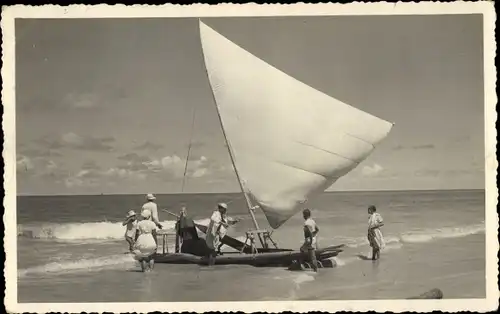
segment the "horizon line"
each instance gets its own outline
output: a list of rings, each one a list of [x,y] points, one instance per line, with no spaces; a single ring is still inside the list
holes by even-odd
[[[441,189],[399,189],[363,190],[327,190],[322,193],[346,193],[369,192],[417,192],[444,191],[472,191],[481,190],[485,192],[486,188],[445,188]],[[17,194],[16,197],[25,196],[66,196],[109,196],[132,195],[141,195],[147,193],[102,193],[100,194]],[[206,194],[241,194],[244,192],[179,192],[174,193],[152,193],[158,195],[183,195]]]

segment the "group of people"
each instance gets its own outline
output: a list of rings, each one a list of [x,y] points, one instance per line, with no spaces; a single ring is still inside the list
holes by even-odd
[[[380,252],[385,246],[385,244],[381,228],[384,224],[382,216],[378,213],[376,208],[373,204],[368,207],[368,214],[369,214],[367,235],[368,241],[372,249],[372,260],[378,260],[380,257]],[[304,253],[306,253],[311,263],[312,269],[317,273],[318,265],[316,256],[317,242],[317,236],[319,229],[316,223],[311,216],[311,211],[308,209],[303,210],[304,226],[304,242],[300,250]]]
[[[123,223],[126,227],[125,238],[129,246],[129,250],[141,264],[141,267],[144,272],[148,272],[152,270],[154,266],[154,256],[157,250],[157,230],[163,228],[159,221],[157,204],[155,203],[156,197],[152,194],[147,194],[146,197],[147,202],[142,206],[140,214],[130,209]],[[215,264],[215,257],[220,251],[222,244],[221,240],[225,235],[228,227],[237,221],[229,221],[227,215],[227,204],[223,203],[219,203],[216,210],[212,215],[206,233],[207,233],[205,241],[207,248],[204,253],[208,260],[209,265]],[[187,217],[187,209],[183,207],[178,221],[176,227],[178,235],[181,235],[184,240],[191,238],[198,240],[195,227],[193,220]],[[186,233],[186,229],[189,234],[182,234],[182,232]]]
[[[221,240],[224,237],[228,224],[226,216],[227,212],[227,205],[223,203],[218,205],[218,210],[213,213],[207,233],[206,242],[210,250],[209,255],[209,265],[213,264],[218,251],[220,252]],[[304,224],[303,228],[304,236],[304,242],[300,249],[308,258],[311,263],[312,269],[317,273],[318,265],[316,256],[317,242],[317,236],[319,232],[319,228],[313,218],[310,209],[303,209]],[[367,237],[372,250],[372,260],[376,260],[380,258],[380,252],[385,246],[383,235],[380,228],[384,225],[383,218],[377,211],[375,206],[372,205],[367,208],[369,216]]]
[[[210,218],[210,222],[205,231],[206,235],[205,239],[200,239],[198,236],[195,224],[191,217],[188,216],[186,208],[182,207],[180,215],[176,224],[176,236],[178,240],[176,240],[176,252],[188,253],[193,255],[206,257],[209,265],[214,265],[216,257],[220,252],[223,245],[222,238],[223,240],[229,226],[239,221],[238,219],[230,219],[227,215],[227,209],[228,207],[226,203],[218,203],[217,208],[212,214]]]
[[[141,267],[144,272],[148,272],[152,270],[154,266],[154,259],[153,257],[157,249],[157,230],[163,228],[159,221],[157,206],[155,202],[156,198],[153,194],[147,194],[146,198],[147,202],[143,205],[139,214],[132,210],[129,211],[123,225],[126,226],[125,238],[129,245],[129,251],[134,254],[136,259],[141,263]]]
[[[128,214],[126,219],[123,223],[126,228],[125,238],[129,245],[129,249],[140,263],[143,271],[151,271],[154,266],[154,255],[157,249],[157,240],[156,233],[158,229],[162,229],[158,216],[158,211],[154,195],[150,194],[146,196],[147,202],[141,207],[141,212],[138,216],[132,209]],[[206,243],[206,255],[208,261],[208,265],[214,265],[216,256],[220,251],[223,244],[222,241],[231,223],[228,219],[227,214],[227,204],[223,203],[219,203],[216,210],[213,213],[206,231],[205,245]],[[317,236],[319,232],[319,228],[312,217],[310,209],[304,209],[303,212],[304,223],[303,227],[304,237],[304,242],[299,250],[308,258],[311,263],[312,269],[317,273],[318,265],[316,256],[317,242]],[[377,211],[375,206],[372,205],[367,208],[369,216],[367,237],[372,250],[372,260],[376,260],[380,258],[380,252],[385,246],[384,239],[380,228],[384,225],[382,217]],[[196,230],[191,219],[187,219],[186,214],[186,208],[183,206],[176,228],[179,235],[182,229],[188,230]],[[197,235],[192,236],[197,239]]]

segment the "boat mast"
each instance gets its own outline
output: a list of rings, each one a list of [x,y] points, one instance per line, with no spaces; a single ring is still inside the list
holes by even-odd
[[[238,170],[235,163],[235,158],[229,141],[227,137],[220,113],[214,96],[212,91],[212,94],[216,108],[217,113],[226,145],[228,149],[229,155],[234,169],[240,188],[244,195],[248,209],[253,221],[255,229],[259,230],[258,222],[257,222],[251,202],[246,192],[246,190],[242,181]]]
[[[240,176],[236,166],[235,164],[233,152],[228,139],[227,138],[219,111],[217,110],[218,114],[221,125],[222,130],[229,153],[232,164],[234,169],[241,189],[244,195],[248,209],[253,221],[254,225],[254,227],[258,230],[260,229],[259,228],[252,205],[252,204],[246,192],[246,190]]]
[[[244,195],[250,216],[251,216],[254,226],[258,231],[259,228],[251,202],[246,192],[246,190],[242,181],[238,170],[235,163],[235,158],[229,141],[227,137],[226,133],[215,97],[208,72],[208,69],[206,68],[206,64],[204,64],[205,72],[207,76],[210,86],[212,97],[214,102],[221,127],[222,131],[225,141],[236,176],[241,189]],[[262,239],[259,234],[259,239],[263,247],[266,245]],[[204,53],[202,47],[202,53]],[[201,23],[201,20],[198,21]]]
[[[244,195],[249,213],[252,219],[254,226],[256,230],[260,230],[258,223],[256,219],[253,207],[251,202],[246,192],[246,190],[242,181],[235,163],[235,158],[229,141],[227,137],[219,110],[212,90],[212,95],[213,97],[222,131],[225,141],[235,173],[241,189]],[[263,240],[259,232],[258,237],[262,247],[267,248],[267,242]],[[207,74],[208,77],[208,71]]]

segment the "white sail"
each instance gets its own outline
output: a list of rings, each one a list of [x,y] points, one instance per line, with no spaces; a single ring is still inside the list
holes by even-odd
[[[238,46],[200,21],[200,34],[205,64],[223,129],[232,154],[234,165],[238,173],[244,189],[259,204],[272,228],[278,228],[287,220],[301,210],[304,203],[314,194],[323,192],[339,178],[353,169],[372,152],[375,146],[389,134],[393,124],[352,107],[305,84],[277,69]]]

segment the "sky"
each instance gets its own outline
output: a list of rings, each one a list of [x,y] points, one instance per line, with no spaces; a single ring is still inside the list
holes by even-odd
[[[93,194],[238,192],[239,188],[224,139],[204,65],[196,18],[166,18],[162,19],[16,19],[16,126],[17,190],[20,195],[70,194]],[[330,190],[484,189],[484,116],[482,19],[480,15],[430,16],[375,16],[204,18],[206,24],[241,47],[295,78],[333,97],[376,116],[395,123],[390,134],[363,163],[332,186]],[[191,148],[186,177],[184,171],[189,144]]]

